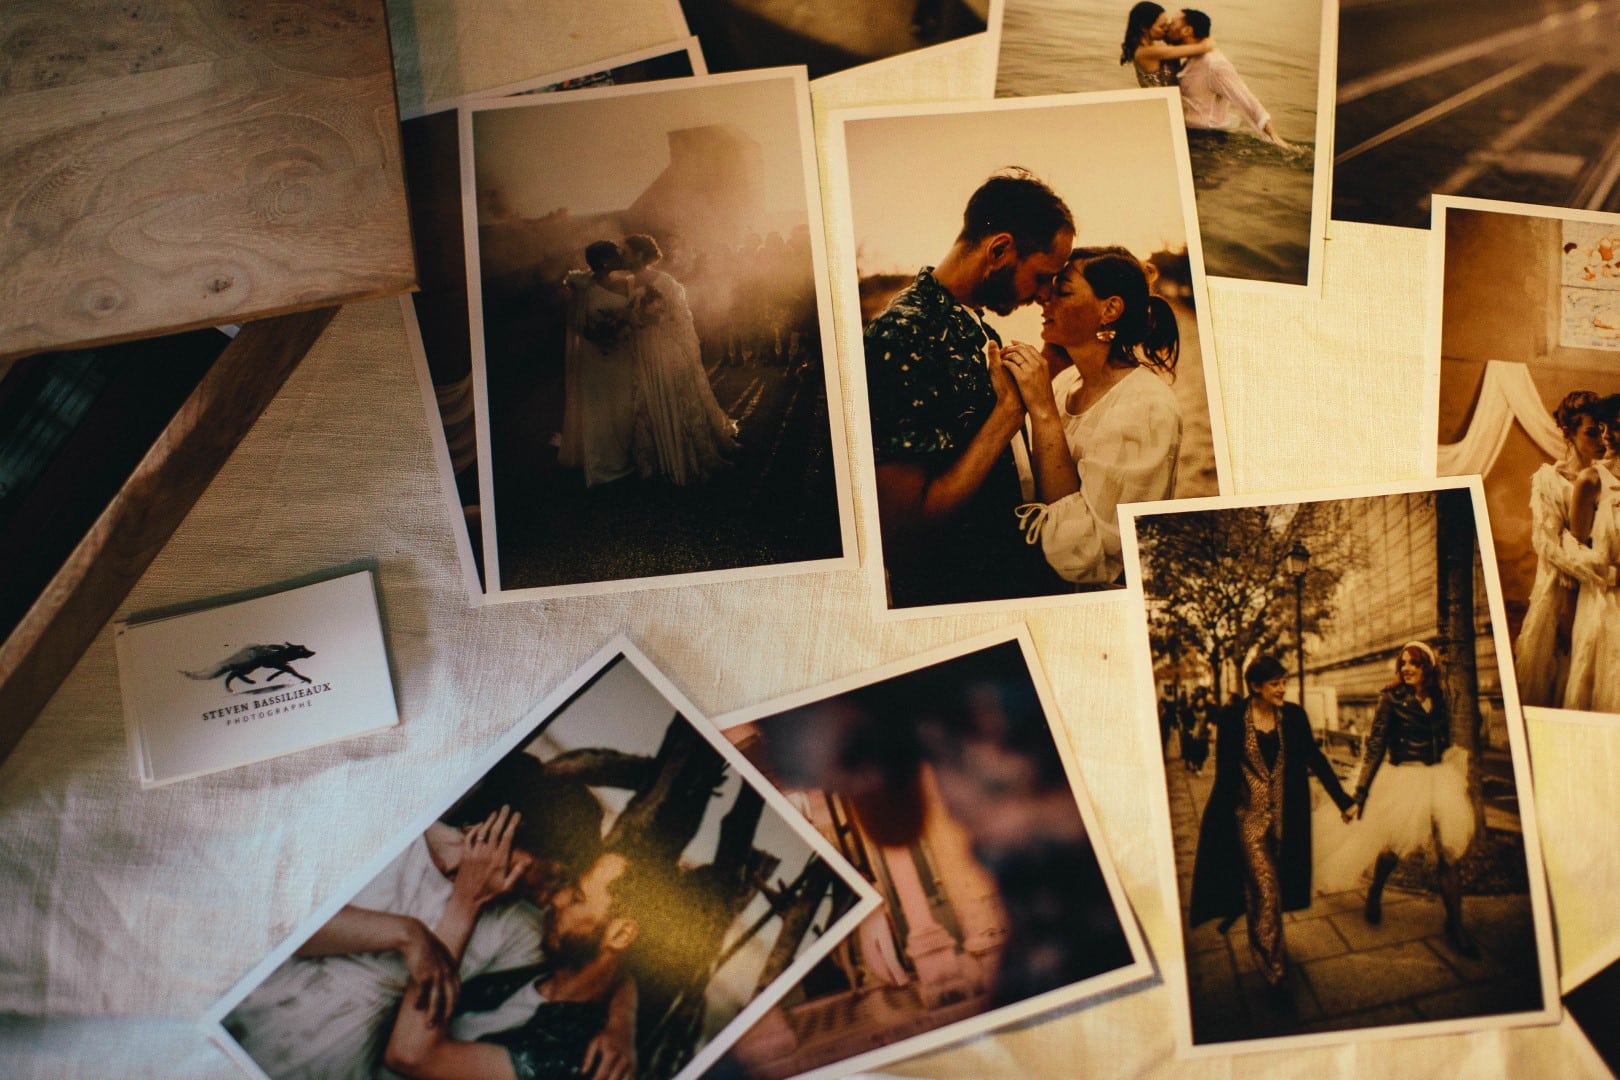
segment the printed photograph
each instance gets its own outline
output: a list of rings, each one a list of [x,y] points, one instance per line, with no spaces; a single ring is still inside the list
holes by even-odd
[[[885,902],[737,1042],[719,1070],[722,1075],[755,1080],[845,1076],[968,1038],[1149,976],[1152,968],[1098,832],[1077,772],[1052,732],[1054,716],[1028,633],[1019,626],[720,720],[726,734],[880,892]]]
[[[230,1056],[275,1080],[389,1076],[505,1080],[543,1077],[688,1078],[697,1076],[876,906],[879,900],[853,868],[626,644],[615,642],[505,739],[473,780],[408,828],[347,892],[317,913],[209,1015]]]
[[[840,568],[855,561],[842,435],[836,363],[826,362],[830,335],[820,208],[805,78],[797,69],[704,77],[467,103],[461,107],[462,171],[486,592],[497,599],[579,594]]]
[[[1269,285],[1317,287],[1328,208],[1329,169],[1326,152],[1332,120],[1333,0],[1226,0],[1202,9],[1083,0],[1006,0],[998,57],[996,97],[1019,97],[1079,91],[1106,91],[1135,86],[1176,88],[1184,114],[1206,264],[1209,274]]]
[[[1338,71],[1332,198],[1332,219],[1417,228],[1429,226],[1431,194],[1479,197],[1574,209],[1620,211],[1620,50],[1615,47],[1615,0],[1502,0],[1484,5],[1455,0],[1339,0]]]
[[[441,481],[446,494],[465,585],[471,598],[478,600],[484,592],[476,432],[467,291],[467,268],[459,153],[459,104],[478,98],[628,84],[706,73],[695,37],[682,41],[463,98],[433,103],[401,120],[401,144],[420,289],[400,299],[410,349],[422,388]]]
[[[845,280],[846,310],[862,318],[847,336],[864,335],[864,370],[856,396],[857,446],[875,462],[868,488],[869,564],[880,613],[935,614],[940,606],[1010,600],[1019,608],[1117,589],[1123,575],[1116,511],[1119,504],[1215,494],[1225,470],[1226,451],[1191,181],[1173,91],[834,111],[828,156],[833,183],[847,183],[850,220],[841,224],[858,280]],[[1075,153],[1075,132],[1085,132],[1086,153]]]
[[[782,66],[806,65],[810,79],[815,79],[891,57],[985,32],[998,16],[1002,0],[736,0],[678,0],[691,32],[697,36],[713,72],[726,72]]]
[[[1620,216],[1443,197],[1436,197],[1431,245],[1430,358],[1438,389],[1435,444],[1437,474],[1483,476],[1521,703],[1548,718],[1613,722],[1620,713],[1620,491]]]
[[[1325,1043],[1556,1022],[1559,1014],[1552,930],[1535,826],[1526,741],[1511,678],[1493,560],[1479,542],[1490,535],[1477,478],[1307,496],[1300,501],[1208,500],[1196,508],[1137,507],[1126,524],[1127,546],[1139,571],[1147,650],[1138,659],[1143,698],[1154,698],[1172,837],[1161,847],[1183,953],[1165,968],[1186,1009],[1177,1009],[1178,1039],[1196,1052],[1271,1049],[1283,1042]]]

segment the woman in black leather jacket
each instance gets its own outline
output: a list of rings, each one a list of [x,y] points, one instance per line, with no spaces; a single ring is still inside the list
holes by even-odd
[[[1354,797],[1363,828],[1381,842],[1365,907],[1365,919],[1374,925],[1381,921],[1381,893],[1401,856],[1433,849],[1437,863],[1437,876],[1446,915],[1445,932],[1449,945],[1462,956],[1476,956],[1479,950],[1462,923],[1460,883],[1456,863],[1468,847],[1474,832],[1473,808],[1468,792],[1466,750],[1451,745],[1451,715],[1441,688],[1436,654],[1426,642],[1413,642],[1403,646],[1396,658],[1396,682],[1383,690],[1367,741]]]

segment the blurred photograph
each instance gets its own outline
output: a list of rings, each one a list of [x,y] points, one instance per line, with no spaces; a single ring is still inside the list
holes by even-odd
[[[459,157],[460,103],[481,98],[619,85],[706,73],[695,37],[459,99],[432,103],[401,116],[401,145],[420,289],[400,299],[408,343],[420,384],[466,589],[475,603],[484,594],[476,432]]]
[[[806,81],[800,71],[782,69],[464,103],[460,111],[461,158],[486,592],[499,600],[591,593],[835,569],[855,560],[840,408],[826,297],[822,233]]]
[[[503,1080],[572,1076],[608,1080],[692,1078],[704,1071],[766,1008],[813,968],[879,901],[864,879],[626,643],[615,643],[587,665],[505,740],[475,778],[404,831],[339,903],[328,903],[211,1012],[217,1040],[236,1061],[273,1080],[387,1076]]]
[[[1175,1013],[1181,1044],[1208,1054],[1556,1022],[1559,1014],[1552,928],[1535,823],[1526,740],[1508,662],[1502,610],[1478,478],[1311,494],[1279,503],[1251,497],[1132,508],[1126,527],[1147,649],[1138,660],[1142,700],[1154,702],[1171,832],[1162,847],[1181,952],[1165,969],[1184,1006]]]
[[[726,72],[804,64],[813,80],[890,58],[983,33],[998,21],[1003,0],[799,0],[790,4],[774,0],[677,0],[692,33],[698,37],[713,72]]]
[[[871,460],[869,558],[879,615],[933,614],[946,607],[1000,601],[1020,608],[1109,592],[1123,584],[1116,507],[1132,502],[1210,495],[1220,491],[1226,451],[1192,189],[1174,93],[1158,92],[835,111],[828,154],[830,172],[849,189],[850,220],[841,224],[855,277],[844,279],[845,313],[859,313],[864,360],[856,399],[857,445]],[[1084,132],[1085,153],[1074,153],[1075,132]]]
[[[848,1076],[1145,979],[1152,969],[1072,762],[1065,753],[1028,632],[1019,627],[970,641],[721,719],[725,734],[878,889],[887,902],[742,1037],[718,1069],[719,1075],[763,1079]]]
[[[1326,153],[1332,117],[1334,0],[1232,0],[1205,8],[1180,8],[1152,3],[1102,3],[1097,0],[1007,0],[998,50],[996,96],[1021,97],[1080,91],[1109,91],[1131,86],[1175,88],[1184,113],[1207,272],[1260,286],[1318,286],[1330,178]]]
[[[1437,387],[1435,444],[1438,475],[1482,475],[1490,513],[1520,700],[1540,717],[1613,723],[1620,714],[1620,393],[1620,216],[1439,196],[1435,201],[1431,248],[1432,281],[1429,353]]]
[[[1503,0],[1485,5],[1450,0],[1339,0],[1337,97],[1333,155],[1332,219],[1416,228],[1429,226],[1432,194],[1496,199],[1572,209],[1620,211],[1620,93],[1614,47],[1615,5],[1581,0]]]

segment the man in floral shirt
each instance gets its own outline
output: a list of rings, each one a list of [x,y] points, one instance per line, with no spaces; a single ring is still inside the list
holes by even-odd
[[[1064,266],[1076,236],[1068,207],[1049,187],[1024,170],[1007,170],[990,177],[968,200],[961,232],[938,266],[923,269],[865,331],[866,371],[875,459],[879,517],[891,608],[1026,597],[1064,591],[1067,586],[1050,571],[1039,548],[1026,545],[1013,510],[1020,501],[1019,477],[1009,444],[1023,433],[1024,408],[1009,374],[985,358],[986,341],[1001,339],[981,318],[985,309],[1004,316],[1035,299]]]

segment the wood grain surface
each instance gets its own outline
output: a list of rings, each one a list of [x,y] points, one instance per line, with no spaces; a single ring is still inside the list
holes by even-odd
[[[403,291],[414,283],[386,19],[381,0],[5,0],[0,5],[0,357],[233,322]]]
[[[152,561],[245,434],[335,314],[336,308],[323,308],[247,324],[210,369],[124,485],[0,648],[0,760],[9,754],[31,722]]]

